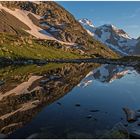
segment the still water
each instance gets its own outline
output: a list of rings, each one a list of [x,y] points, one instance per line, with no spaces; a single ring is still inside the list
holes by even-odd
[[[139,71],[129,67],[108,65],[90,64],[49,64],[45,66],[35,66],[5,67],[0,69],[0,77],[1,83],[3,82],[0,87],[0,133],[5,135],[8,138],[128,138],[126,134],[122,134],[118,133],[118,129],[123,128],[123,130],[132,125],[127,122],[123,107],[128,107],[135,110],[140,109],[140,76]]]

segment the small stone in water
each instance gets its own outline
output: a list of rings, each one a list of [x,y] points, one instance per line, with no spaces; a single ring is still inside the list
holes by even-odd
[[[139,121],[137,125],[140,126],[140,122]]]
[[[122,116],[120,119],[123,120]]]
[[[89,118],[88,119],[92,118],[92,115],[89,115],[85,118]]]
[[[57,102],[58,105],[63,105],[59,102]]]
[[[90,110],[90,112],[99,112],[99,110]]]
[[[126,123],[124,123],[124,126],[127,127],[129,125]]]
[[[82,106],[79,104],[74,105],[77,107],[78,107]]]

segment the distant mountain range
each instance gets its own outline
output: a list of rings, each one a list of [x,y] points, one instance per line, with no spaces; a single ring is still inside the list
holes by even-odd
[[[87,31],[93,38],[103,43],[113,50],[114,51],[115,51],[122,55],[127,55],[140,54],[140,38],[136,39],[135,39],[131,37],[123,30],[118,28],[111,24],[105,24],[101,26],[97,27],[94,26],[90,20],[86,19],[80,19],[79,21],[80,23]]]

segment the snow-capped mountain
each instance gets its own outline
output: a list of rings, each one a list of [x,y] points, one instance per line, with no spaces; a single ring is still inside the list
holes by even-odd
[[[123,55],[133,54],[134,53],[134,49],[138,41],[136,40],[138,39],[131,38],[124,30],[120,29],[119,29],[113,25],[111,24],[105,24],[101,26],[97,27],[95,27],[92,23],[92,22],[87,19],[82,19],[78,21],[80,22],[80,24],[86,29],[88,33],[96,39],[100,41],[106,45],[113,50]]]

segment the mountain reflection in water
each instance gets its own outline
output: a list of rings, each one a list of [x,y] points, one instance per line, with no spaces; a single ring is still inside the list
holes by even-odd
[[[41,110],[59,99],[68,93],[72,93],[70,91],[76,87],[86,87],[92,83],[94,87],[94,81],[96,80],[102,83],[110,83],[117,79],[121,79],[124,75],[129,74],[129,70],[133,70],[132,68],[128,68],[121,66],[116,66],[104,64],[105,65],[93,64],[82,64],[49,64],[45,66],[40,66],[42,67],[31,65],[33,66],[11,67],[0,68],[0,75],[1,81],[4,81],[4,84],[0,86],[0,133],[8,135],[14,133],[13,138],[16,134],[19,138],[18,132],[19,128],[23,127],[32,121]],[[62,104],[58,102],[58,106]],[[53,138],[52,136],[48,136],[49,138]],[[63,136],[59,138],[66,138]],[[89,138],[93,138],[90,135]],[[71,111],[69,109],[69,114]],[[75,98],[72,94],[72,97]],[[26,133],[25,136],[26,138]]]
[[[2,69],[1,70],[1,77],[5,82],[5,84],[0,87],[0,132],[6,134],[8,134],[21,127],[27,123],[40,111],[43,106],[50,104],[63,96],[67,93],[82,80],[87,73],[94,67],[96,68],[99,65],[90,65],[86,64],[76,65],[70,65],[70,64],[59,66],[57,63],[55,67],[52,63],[52,65],[39,67],[35,66],[16,67],[9,67]]]

